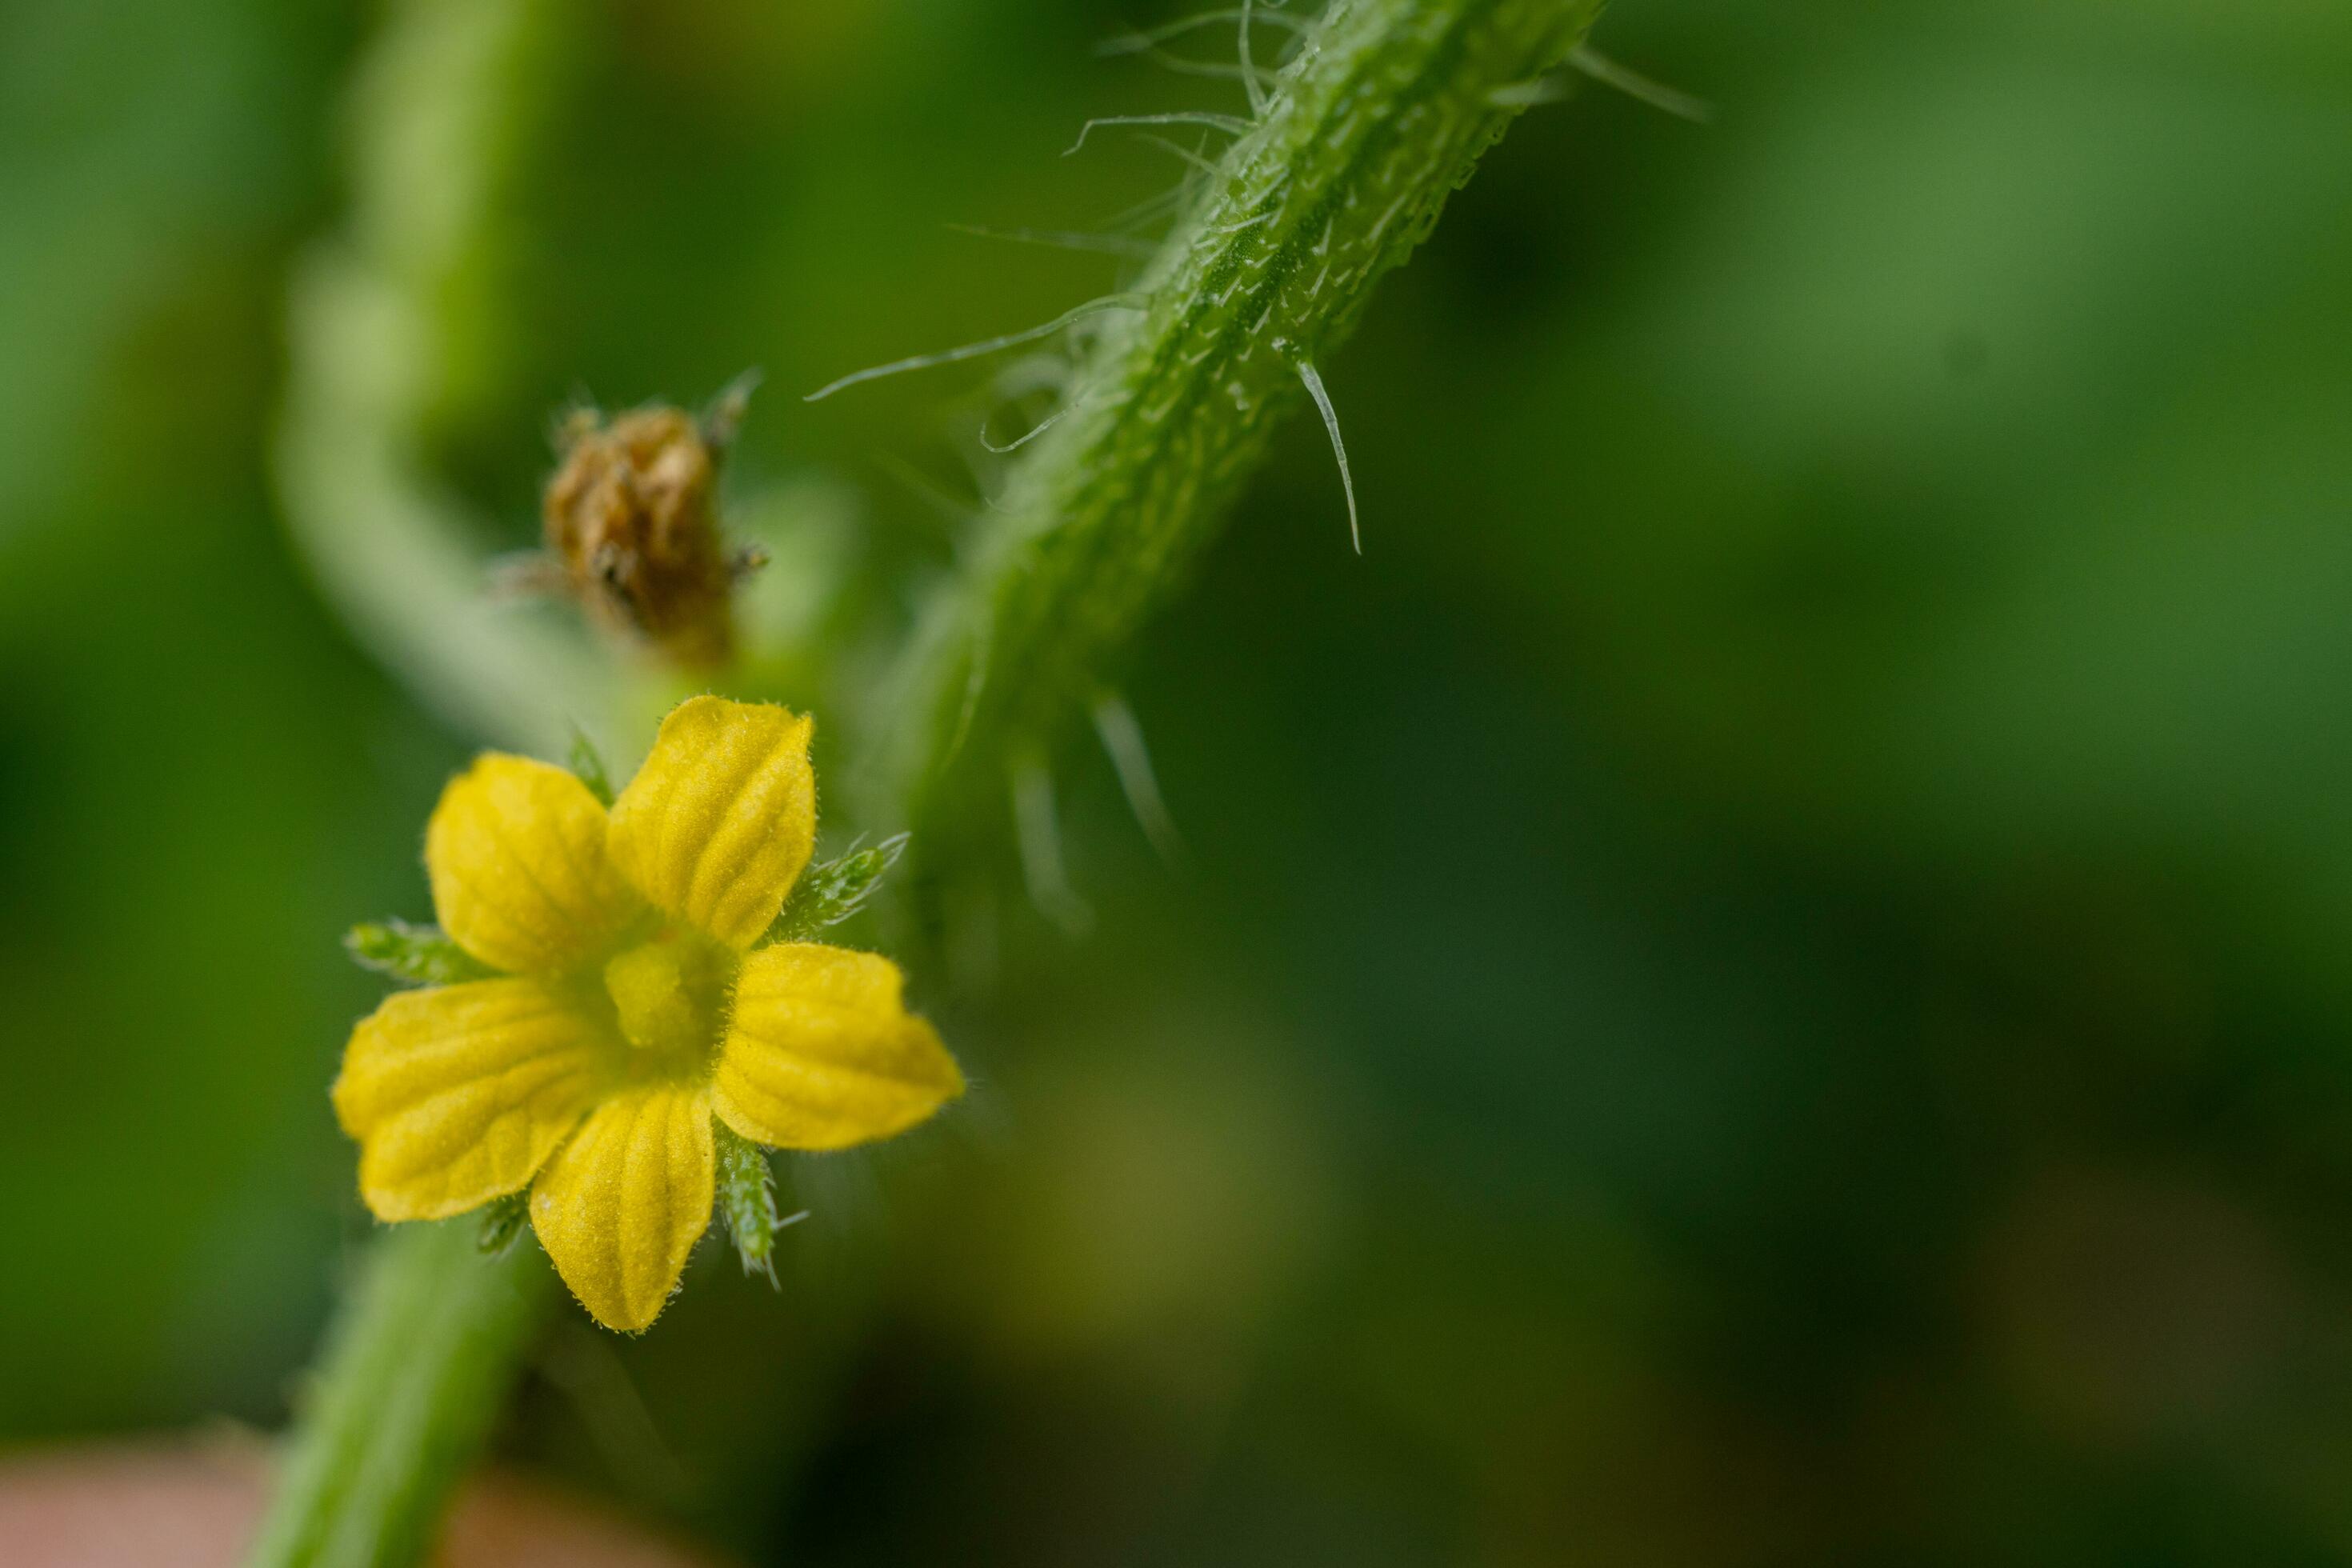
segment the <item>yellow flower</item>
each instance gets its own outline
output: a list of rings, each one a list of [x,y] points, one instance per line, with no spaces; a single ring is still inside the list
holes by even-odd
[[[903,1009],[898,969],[882,957],[808,942],[758,945],[811,855],[814,833],[814,779],[807,757],[811,722],[782,709],[700,697],[667,717],[648,759],[608,812],[572,773],[517,756],[488,753],[447,786],[427,826],[425,858],[435,907],[446,935],[500,977],[395,994],[353,1031],[332,1097],[341,1123],[361,1144],[360,1187],[370,1210],[385,1222],[446,1218],[529,1187],[532,1226],[568,1287],[602,1324],[640,1330],[658,1315],[712,1215],[716,1155],[712,1117],[757,1144],[827,1151],[892,1135],[922,1121],[962,1089],[961,1074],[929,1024]]]

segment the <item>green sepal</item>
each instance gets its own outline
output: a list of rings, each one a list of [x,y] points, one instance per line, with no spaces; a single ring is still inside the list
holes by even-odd
[[[773,1242],[776,1232],[805,1216],[799,1213],[780,1220],[774,1198],[772,1172],[765,1151],[714,1118],[713,1126],[718,1155],[718,1204],[747,1275],[764,1274],[774,1285]]]
[[[804,940],[856,914],[871,898],[909,842],[910,834],[899,833],[868,848],[856,850],[805,871],[795,884],[781,913],[766,932],[764,942]]]
[[[614,802],[615,793],[602,758],[587,732],[575,723],[572,728],[572,742],[566,759],[566,767],[580,779],[600,804],[609,808]]]
[[[343,941],[347,950],[359,964],[410,984],[442,985],[492,977],[497,973],[467,952],[434,925],[417,925],[394,919],[379,923],[365,923],[353,927]]]
[[[481,1221],[476,1245],[482,1253],[494,1257],[504,1256],[528,1227],[530,1217],[528,1191],[509,1194],[494,1200],[478,1211]]]

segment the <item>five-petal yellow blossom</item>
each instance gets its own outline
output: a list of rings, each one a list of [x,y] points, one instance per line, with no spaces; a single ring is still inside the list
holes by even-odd
[[[488,753],[447,786],[427,826],[425,858],[436,914],[446,935],[500,977],[394,994],[354,1030],[332,1098],[343,1128],[361,1142],[360,1191],[383,1221],[446,1218],[530,1187],[532,1225],[562,1279],[596,1320],[615,1330],[642,1330],[659,1313],[712,1215],[716,1155],[712,1117],[761,1145],[826,1151],[892,1135],[921,1121],[962,1089],[961,1074],[929,1024],[904,1010],[897,966],[878,956],[803,942],[758,946],[811,855],[815,826],[809,721],[782,709],[703,697],[688,700],[664,721],[649,758],[608,812],[572,773],[517,756]]]

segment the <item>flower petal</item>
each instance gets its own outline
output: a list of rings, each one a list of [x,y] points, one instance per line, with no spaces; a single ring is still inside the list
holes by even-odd
[[[963,1089],[962,1075],[929,1023],[904,1011],[899,970],[884,957],[817,944],[780,943],[750,955],[738,978],[730,1027],[721,1049],[713,1086],[713,1109],[731,1129],[760,1143],[806,1150],[835,1149],[895,1134],[924,1120]]]
[[[369,1208],[383,1221],[441,1218],[468,1210],[525,1186],[607,1083],[618,1049],[599,1027],[537,980],[499,979],[393,994],[354,1030],[331,1096],[345,1131],[362,1142],[361,1190]]]
[[[708,1089],[699,1084],[653,1083],[630,1086],[604,1101],[555,1156],[533,1186],[530,1208],[535,1231],[567,1285],[596,1321],[615,1331],[635,1331],[654,1321],[677,1281],[693,1246],[710,1223],[714,1197],[715,1152]]]
[[[562,768],[512,755],[488,752],[447,785],[427,826],[425,858],[436,912],[443,930],[470,954],[495,968],[515,973],[544,973],[571,967],[601,957],[642,907],[605,857],[606,813],[582,781]]]
[[[807,754],[813,722],[777,706],[735,702],[706,696],[685,701],[665,719],[649,757],[613,808],[609,838],[611,857],[624,876],[657,908],[739,949],[749,949],[773,920],[814,847],[816,787]]]

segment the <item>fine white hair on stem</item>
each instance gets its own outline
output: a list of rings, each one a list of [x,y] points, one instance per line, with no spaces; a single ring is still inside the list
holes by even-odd
[[[1075,370],[1067,357],[1049,352],[1025,355],[1005,365],[992,380],[991,392],[1001,402],[1009,403],[1039,392],[1050,392],[1060,397],[1066,390]]]
[[[1711,124],[1717,112],[1713,104],[1703,99],[1673,89],[1627,67],[1587,46],[1580,46],[1568,56],[1570,66],[1592,79],[1669,114],[1699,124]]]
[[[1129,32],[1108,38],[1097,46],[1097,54],[1105,57],[1145,53],[1168,41],[1195,30],[1223,23],[1241,21],[1252,10],[1250,6],[1215,9],[1196,13],[1152,28]],[[1272,14],[1255,16],[1256,22],[1274,24],[1296,35],[1310,26],[1306,20],[1273,11],[1270,3],[1265,9]]]
[[[1064,157],[1080,151],[1093,130],[1103,126],[1157,124],[1198,124],[1238,136],[1247,134],[1253,128],[1250,121],[1235,116],[1204,111],[1171,111],[1163,113],[1097,117],[1085,122],[1076,141],[1065,151]]]
[[[1564,75],[1554,74],[1492,89],[1486,95],[1486,101],[1494,107],[1517,110],[1559,102],[1569,96],[1571,86]]]
[[[955,726],[942,752],[942,767],[951,763],[961,753],[977,713],[980,700],[992,668],[995,647],[992,629],[983,628],[974,645],[961,695]]]
[[[1019,853],[1029,897],[1037,909],[1069,936],[1082,935],[1092,926],[1092,910],[1070,886],[1065,868],[1051,773],[1042,758],[1033,752],[1015,757],[1009,769]]]
[[[1253,119],[1264,119],[1266,104],[1265,91],[1259,79],[1252,57],[1250,32],[1254,0],[1242,0],[1237,19],[1237,46],[1241,78],[1250,104]]]
[[[920,503],[929,526],[906,520],[919,530],[925,542],[958,553],[966,548],[988,505],[984,497],[968,500],[950,493],[946,488],[893,452],[880,451],[871,455],[873,465],[908,496]],[[883,514],[894,521],[901,521],[898,513],[893,511]]]
[[[1115,694],[1103,694],[1091,710],[1097,734],[1113,767],[1131,811],[1157,854],[1171,868],[1181,867],[1187,859],[1185,847],[1160,790],[1140,725],[1128,704]]]
[[[1154,48],[1146,57],[1155,64],[1178,74],[1247,82],[1253,90],[1254,101],[1263,104],[1265,73],[1255,68],[1227,62],[1198,60]]]
[[[1052,335],[1086,318],[1115,310],[1141,310],[1147,303],[1146,297],[1139,294],[1108,295],[1076,307],[1041,326],[928,354],[919,355],[861,370],[842,377],[804,396],[804,401],[815,403],[852,385],[899,374],[976,358]]]
[[[1024,433],[1007,443],[1000,444],[990,439],[984,421],[977,433],[981,446],[992,455],[1004,456],[1018,450],[1045,433],[1084,405],[1082,401],[1069,403],[1047,416]]]
[[[892,480],[935,512],[951,528],[963,529],[977,521],[982,514],[982,503],[961,500],[899,456],[887,451],[875,454],[874,461]]]
[[[1137,139],[1168,152],[1184,162],[1200,174],[1213,177],[1217,172],[1216,165],[1201,153],[1186,147],[1170,138],[1147,132],[1139,134]]]
[[[765,377],[759,367],[750,367],[737,375],[711,399],[698,419],[699,433],[707,444],[722,449],[731,444],[739,433],[751,399]]]
[[[1157,248],[1150,242],[1130,236],[1015,227],[1005,227],[950,222],[946,226],[952,231],[979,237],[1079,251],[1095,252],[1140,259],[1149,258]]]
[[[1216,164],[1168,137],[1143,133],[1142,138],[1199,166],[1201,174],[1188,174],[1158,195],[1149,195],[1127,209],[1098,219],[1098,227],[1115,230],[1137,230],[1181,208],[1200,189],[1200,181],[1216,173]]]
[[[1342,479],[1348,508],[1351,539],[1356,554],[1362,554],[1357,503],[1348,458],[1335,410],[1322,378],[1310,362],[1301,358],[1294,362],[1307,390],[1320,412],[1335,454]]]

